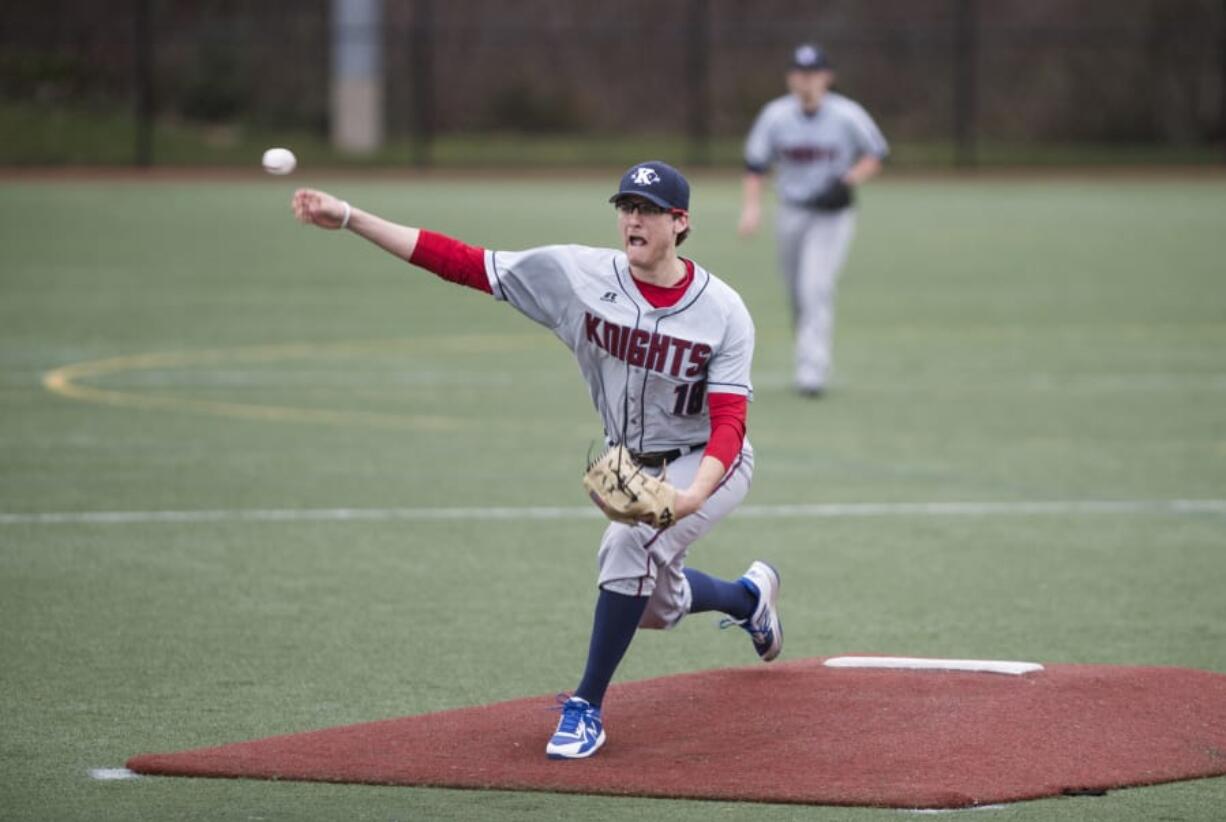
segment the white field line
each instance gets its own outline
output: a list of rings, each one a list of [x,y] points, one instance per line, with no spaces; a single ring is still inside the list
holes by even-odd
[[[979,805],[962,808],[940,809],[898,809],[902,813],[922,815],[931,814],[953,814],[985,810],[999,810],[1004,809],[1009,806],[1003,804],[993,804],[989,805]]]
[[[572,507],[451,507],[383,508],[249,509],[124,511],[76,511],[17,513],[0,513],[0,525],[195,523],[232,522],[460,521],[477,520],[534,521],[590,519],[601,516],[593,506]],[[1158,514],[1163,515],[1226,514],[1226,499],[1179,499],[1171,500],[1146,500],[970,502],[856,503],[769,505],[746,505],[738,509],[733,516],[745,518],[804,519],[906,517],[1086,515]]]

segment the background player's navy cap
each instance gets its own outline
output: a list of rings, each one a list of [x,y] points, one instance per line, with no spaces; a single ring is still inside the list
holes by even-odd
[[[806,71],[816,71],[833,68],[826,53],[820,46],[812,43],[803,43],[793,50],[791,68]]]
[[[689,211],[690,186],[683,175],[673,167],[661,161],[648,161],[634,165],[622,176],[618,191],[610,198],[609,202],[615,202],[620,198],[633,195],[641,197],[663,208]]]

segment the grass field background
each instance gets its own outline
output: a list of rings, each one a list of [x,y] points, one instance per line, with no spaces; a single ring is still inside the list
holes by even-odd
[[[898,812],[525,794],[185,779],[91,780],[89,769],[121,766],[126,757],[572,689],[586,655],[599,520],[513,521],[38,522],[31,513],[584,505],[577,478],[598,424],[570,356],[549,334],[490,298],[440,282],[348,237],[296,226],[287,207],[293,185],[314,182],[303,172],[291,180],[0,182],[0,767],[0,817],[16,819],[889,819]],[[695,231],[685,250],[741,291],[758,325],[750,435],[759,455],[750,504],[1225,499],[1226,486],[1226,178],[884,179],[865,190],[858,238],[840,291],[836,389],[818,404],[789,393],[790,334],[770,236],[736,239],[737,181],[718,176],[694,179]],[[733,516],[693,550],[693,565],[730,578],[759,556],[781,567],[788,659],[853,652],[1196,667],[1226,673],[1226,514],[1135,511],[1121,513],[865,516],[773,520]],[[489,247],[615,242],[609,178],[324,178],[328,189],[396,220],[433,227]],[[1219,819],[1226,804],[1226,780],[1214,779],[973,812],[976,819]],[[752,662],[750,643],[697,616],[669,634],[640,634],[619,674],[621,681]],[[554,716],[542,711],[542,747]],[[65,394],[44,387],[49,372]]]

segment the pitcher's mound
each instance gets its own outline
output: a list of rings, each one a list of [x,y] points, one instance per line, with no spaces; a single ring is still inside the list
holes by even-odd
[[[302,780],[443,787],[615,794],[682,798],[948,809],[1226,774],[1226,675],[1188,669],[1059,665],[1015,676],[986,672],[833,668],[813,659],[688,674],[613,686],[605,702],[607,744],[594,758],[578,761],[548,761],[543,748],[556,723],[552,695],[174,753],[136,756],[126,766],[142,774]]]

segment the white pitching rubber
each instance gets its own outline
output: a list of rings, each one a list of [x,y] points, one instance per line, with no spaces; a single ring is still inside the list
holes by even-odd
[[[879,657],[845,656],[827,659],[824,663],[825,667],[840,668],[864,668],[981,672],[1014,675],[1019,675],[1044,670],[1043,664],[1030,662],[985,660],[943,659],[902,657]]]

